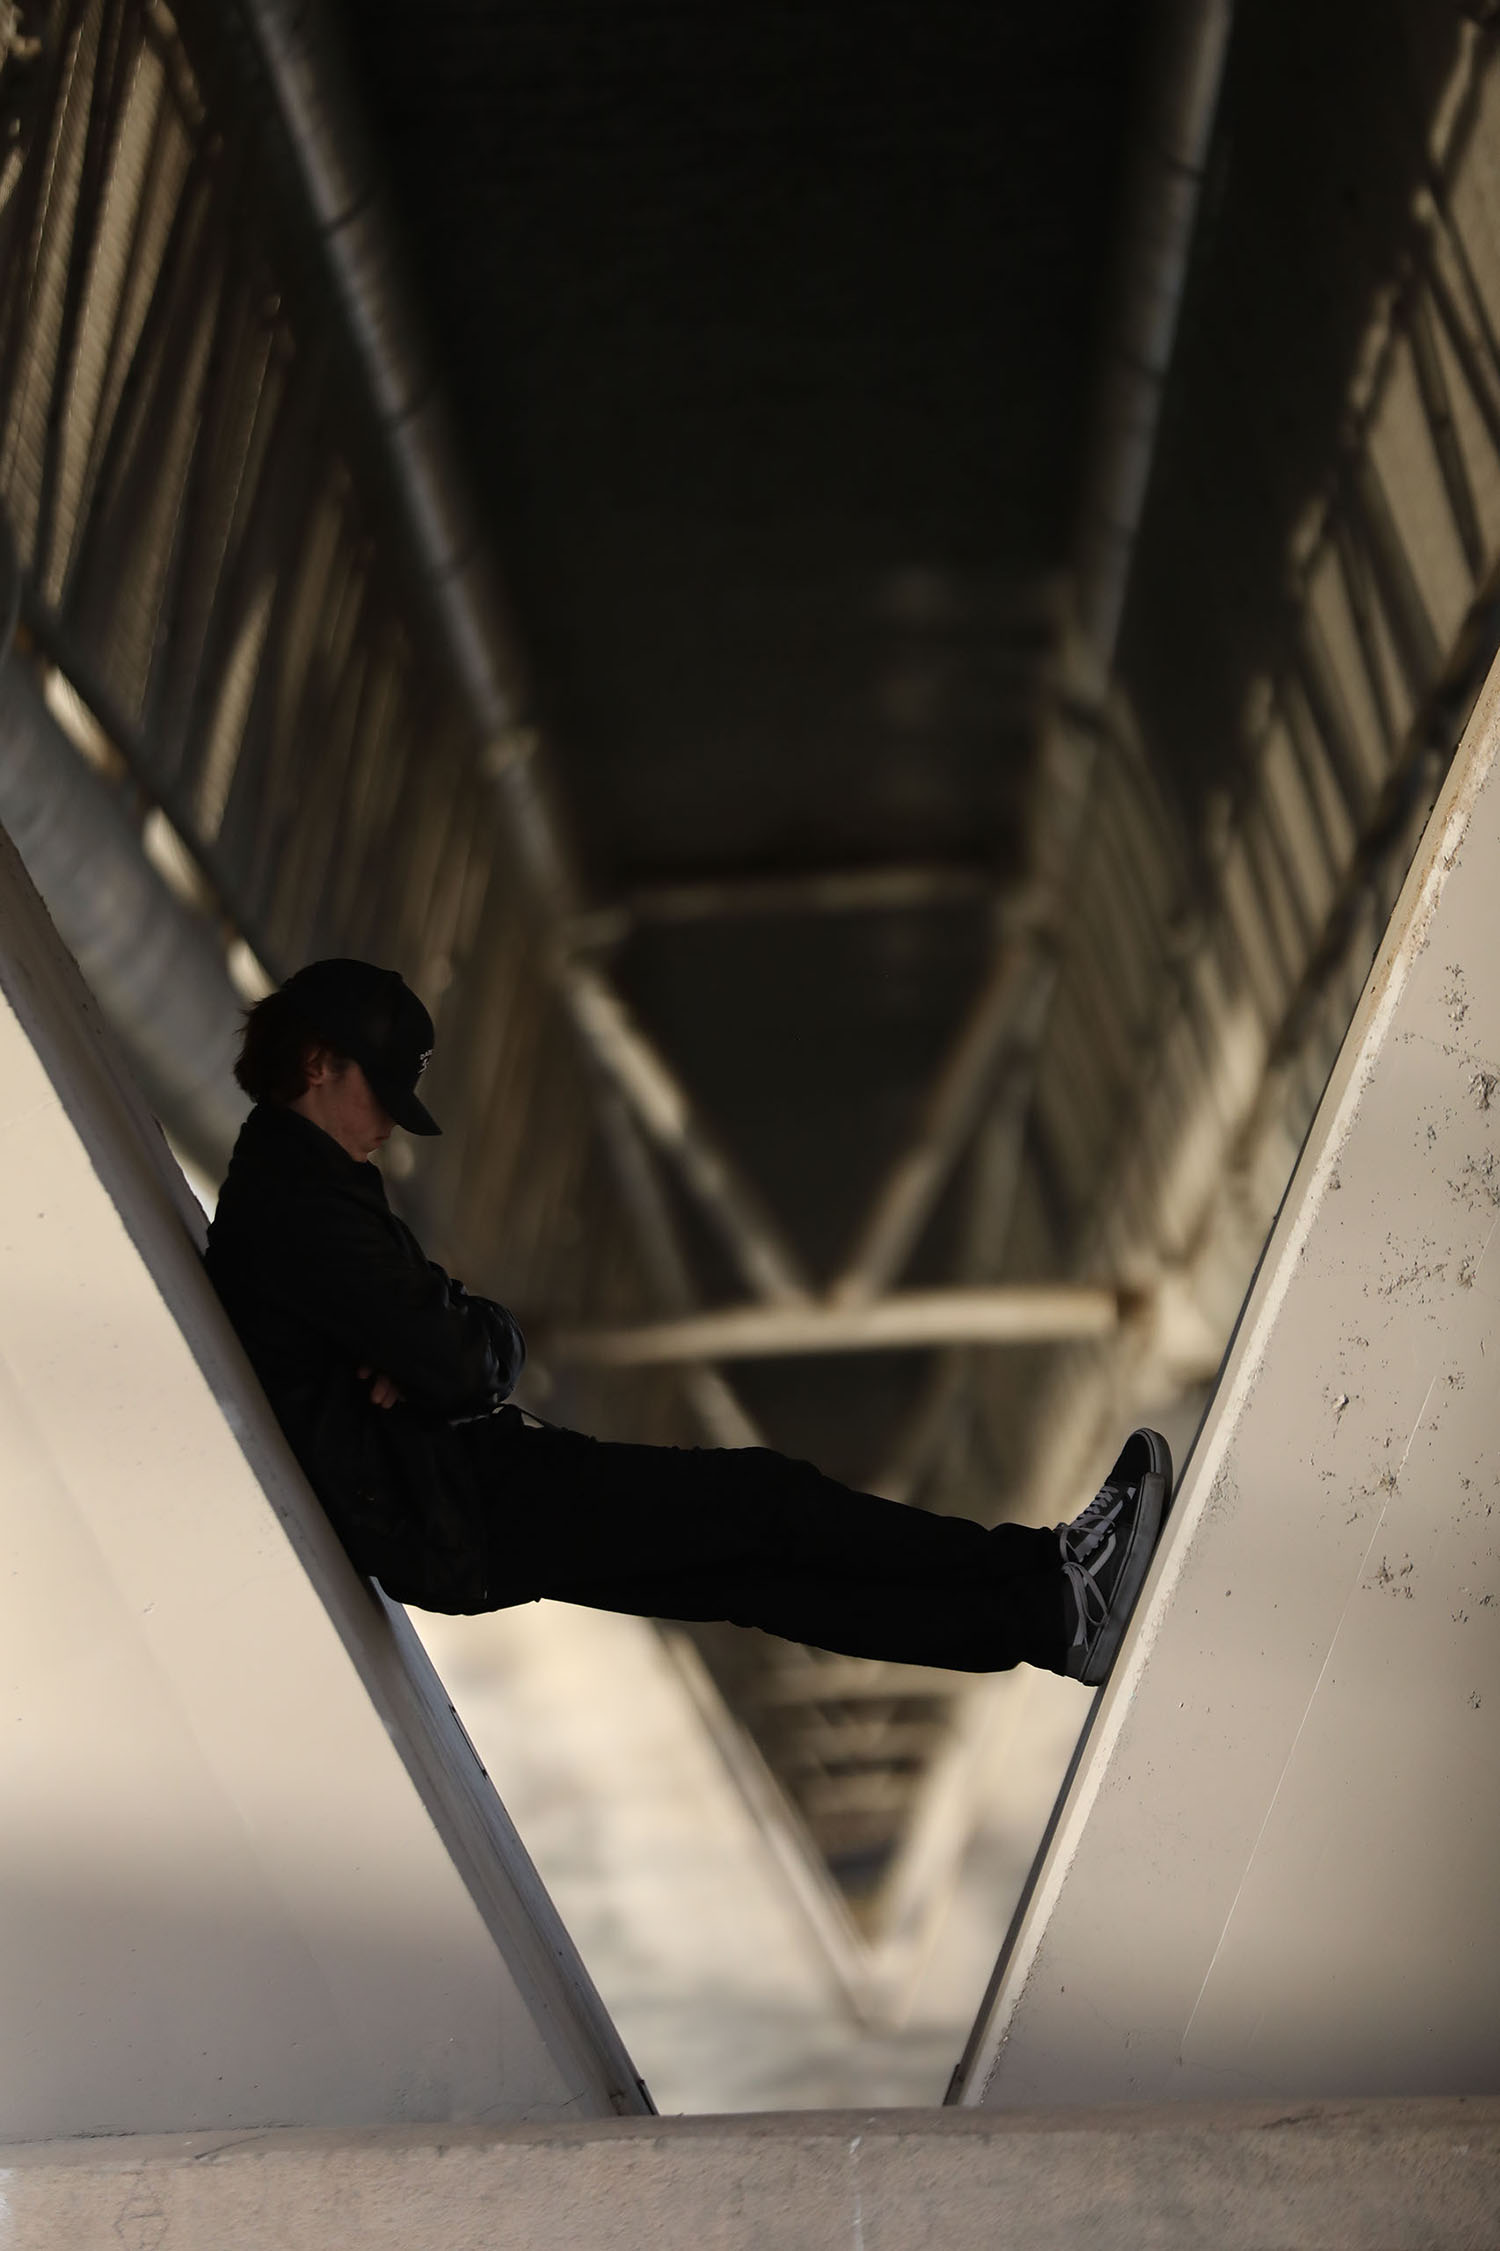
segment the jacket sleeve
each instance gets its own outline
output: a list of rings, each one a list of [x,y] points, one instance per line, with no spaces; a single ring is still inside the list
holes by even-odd
[[[441,1416],[479,1413],[502,1402],[519,1375],[525,1351],[519,1327],[505,1309],[472,1295],[425,1256],[415,1238],[394,1215],[347,1198],[308,1198],[297,1214],[299,1309],[336,1345],[347,1349],[352,1366],[368,1366],[390,1377],[413,1408]]]
[[[499,1399],[508,1396],[518,1381],[525,1365],[526,1351],[524,1336],[519,1324],[507,1308],[499,1303],[469,1291],[434,1262],[429,1262],[430,1271],[446,1286],[451,1303],[483,1321],[498,1369]]]
[[[519,1380],[526,1362],[526,1348],[524,1335],[516,1318],[508,1309],[496,1301],[480,1297],[471,1297],[469,1302],[482,1308],[500,1371],[501,1398],[508,1396]],[[462,1289],[462,1285],[454,1283],[453,1287]]]

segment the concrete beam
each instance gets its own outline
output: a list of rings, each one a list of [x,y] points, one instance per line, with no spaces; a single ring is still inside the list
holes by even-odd
[[[13,849],[0,835],[0,1555],[0,2131],[12,2139],[208,2127],[583,2115],[649,2107],[618,2037],[404,1616],[355,1574],[290,1454],[201,1268],[201,1217]]]
[[[1414,861],[1272,1232],[1146,1589],[960,2071],[960,2099],[1003,2107],[1161,2096],[1500,2093],[1500,1798],[1495,1790],[1493,1716],[1500,1707],[1500,1513],[1495,1510],[1500,1348],[1500,1174],[1495,1170],[1500,996],[1494,937],[1500,862],[1500,670],[1487,683]]]
[[[455,2245],[549,2251],[703,2251],[991,2251],[1001,2243],[1052,2251],[1107,2244],[1111,2251],[1284,2251],[1337,2244],[1344,2251],[1492,2251],[1500,2220],[1500,2103],[1450,2100],[1285,2106],[1192,2104],[1014,2115],[903,2111],[615,2121],[584,2127],[422,2130],[123,2138],[0,2148],[0,2226],[27,2251],[120,2251],[120,2246],[214,2246],[220,2251],[452,2251]]]

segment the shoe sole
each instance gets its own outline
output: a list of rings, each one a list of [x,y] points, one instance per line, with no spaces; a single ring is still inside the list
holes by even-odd
[[[1138,1472],[1128,1459],[1137,1442],[1145,1442],[1150,1462],[1142,1474],[1134,1520],[1107,1616],[1079,1677],[1085,1686],[1101,1686],[1108,1676],[1137,1601],[1168,1510],[1172,1480],[1171,1454],[1165,1439],[1152,1429],[1134,1431],[1110,1474],[1110,1482],[1121,1476],[1128,1482]]]

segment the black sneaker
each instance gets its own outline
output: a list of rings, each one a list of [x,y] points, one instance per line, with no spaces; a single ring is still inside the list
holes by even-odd
[[[1138,1429],[1131,1435],[1095,1499],[1073,1522],[1057,1527],[1063,1564],[1076,1604],[1075,1628],[1063,1667],[1067,1675],[1095,1687],[1106,1679],[1141,1587],[1167,1510],[1172,1484],[1171,1456],[1165,1440],[1151,1429]]]

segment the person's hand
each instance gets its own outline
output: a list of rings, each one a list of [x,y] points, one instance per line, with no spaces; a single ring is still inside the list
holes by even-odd
[[[390,1377],[367,1365],[359,1368],[357,1372],[360,1380],[371,1380],[370,1398],[373,1404],[382,1408],[389,1408],[402,1401],[403,1395]]]

